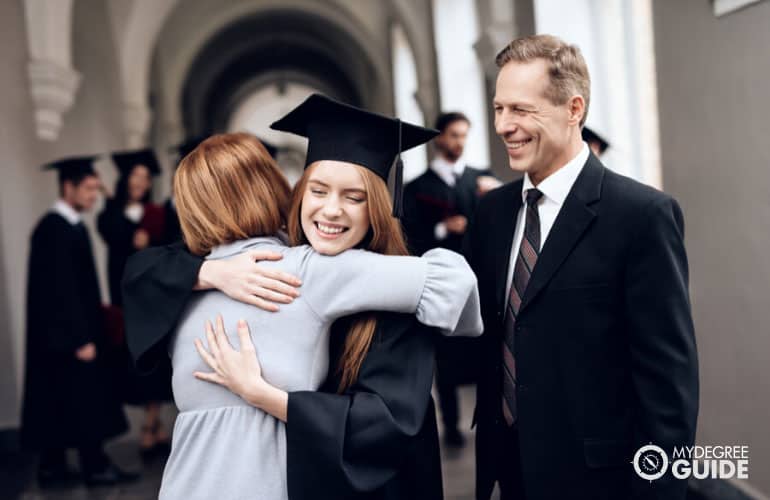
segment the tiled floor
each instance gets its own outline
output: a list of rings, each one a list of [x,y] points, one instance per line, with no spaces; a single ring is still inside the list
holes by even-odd
[[[107,448],[108,454],[122,467],[129,470],[142,470],[142,480],[132,484],[109,488],[94,488],[90,489],[80,485],[74,485],[68,488],[41,491],[36,487],[34,457],[27,456],[0,457],[0,499],[5,500],[147,500],[157,498],[164,463],[160,460],[143,465],[137,453],[137,436],[132,434],[110,443]],[[467,444],[462,450],[442,450],[445,499],[450,500],[472,500],[473,496],[475,478],[473,448],[473,435],[469,430],[474,398],[473,388],[467,387],[460,391],[462,429],[466,430]],[[141,413],[134,409],[128,409],[129,418],[132,422],[132,429],[138,429]],[[166,408],[164,418],[170,424],[174,417],[172,408]]]

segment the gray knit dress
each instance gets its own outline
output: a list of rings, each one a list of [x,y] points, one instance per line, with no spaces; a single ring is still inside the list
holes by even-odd
[[[294,274],[303,281],[300,297],[273,314],[236,301],[217,291],[197,292],[188,304],[170,343],[173,372],[173,394],[180,412],[175,423],[171,453],[163,475],[160,498],[186,500],[287,499],[285,427],[281,421],[252,406],[223,387],[195,379],[193,371],[210,371],[195,350],[193,339],[205,339],[204,324],[221,312],[231,344],[238,350],[236,325],[239,318],[247,321],[266,381],[286,391],[316,390],[327,374],[329,328],[335,319],[357,312],[374,310],[415,313],[419,322],[439,328],[445,335],[480,335],[482,328],[476,279],[462,256],[443,249],[432,250],[421,258],[382,255],[359,250],[348,250],[335,257],[322,256],[308,246],[288,247],[278,238],[253,238],[218,247],[209,255],[208,259],[225,259],[246,251],[257,249],[281,252],[283,259],[258,264]]]

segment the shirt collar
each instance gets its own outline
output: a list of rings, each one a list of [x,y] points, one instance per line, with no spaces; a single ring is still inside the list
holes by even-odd
[[[53,206],[52,209],[54,212],[60,215],[72,225],[76,225],[82,221],[81,215],[70,205],[59,198]]]
[[[209,259],[221,259],[234,256],[259,245],[268,244],[283,246],[287,245],[285,234],[281,233],[279,235],[267,237],[257,237],[240,240],[230,243],[219,245],[213,248],[209,254],[204,258]]]
[[[544,196],[560,205],[563,204],[573,185],[579,175],[589,156],[589,149],[586,143],[583,141],[581,149],[577,155],[565,165],[557,170],[541,182],[536,188],[542,192]],[[531,181],[528,174],[525,174],[522,189],[522,197],[523,203],[526,203],[526,192],[535,187]]]
[[[465,169],[465,164],[460,160],[454,163],[450,162],[441,156],[436,156],[431,163],[431,169],[443,179],[452,179],[453,182],[456,177],[460,177],[463,173]]]

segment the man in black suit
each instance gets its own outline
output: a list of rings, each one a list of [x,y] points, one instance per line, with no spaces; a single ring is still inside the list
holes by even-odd
[[[427,171],[406,186],[404,194],[405,212],[402,218],[410,249],[413,254],[419,255],[433,248],[441,247],[460,252],[468,221],[472,218],[481,195],[501,184],[489,171],[467,166],[461,159],[471,124],[467,116],[460,112],[445,112],[436,119],[435,127],[440,133],[434,140],[436,154]],[[437,350],[437,387],[444,429],[444,442],[451,446],[463,446],[464,438],[458,428],[459,408],[457,398],[457,388],[459,384],[475,383],[475,362],[469,362],[477,350],[476,339],[445,338],[440,341]]]
[[[672,197],[606,169],[580,138],[591,94],[587,67],[579,49],[549,35],[539,35],[515,40],[497,55],[498,74],[494,103],[496,131],[506,146],[510,167],[525,177],[489,193],[480,203],[467,234],[464,252],[478,276],[485,327],[477,395],[477,498],[487,500],[498,481],[502,499],[685,499],[686,481],[674,479],[670,471],[654,482],[638,478],[631,464],[635,450],[652,442],[671,454],[673,448],[694,443],[698,404],[697,356],[688,293],[688,266],[683,240],[683,213]]]

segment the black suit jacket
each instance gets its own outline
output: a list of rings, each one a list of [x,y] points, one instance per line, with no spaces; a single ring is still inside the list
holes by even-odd
[[[684,499],[687,482],[673,479],[670,472],[652,484],[637,477],[630,462],[636,449],[651,442],[671,452],[672,447],[693,444],[698,406],[697,356],[688,293],[688,266],[683,240],[683,215],[672,197],[610,171],[591,155],[569,194],[544,245],[520,307],[515,336],[519,450],[507,450],[521,455],[524,486],[528,499],[602,499],[649,498]],[[467,258],[478,276],[485,329],[477,397],[477,498],[488,499],[498,474],[496,455],[503,429],[501,409],[501,349],[506,278],[517,215],[521,205],[522,180],[502,186],[482,199],[464,245]]]
[[[411,252],[416,255],[420,255],[430,249],[439,247],[461,252],[463,235],[449,234],[444,240],[435,239],[435,226],[446,218],[455,215],[464,215],[469,221],[473,218],[479,199],[477,192],[477,180],[479,176],[492,175],[489,171],[466,167],[454,187],[448,185],[430,168],[405,187],[404,198],[405,210],[402,220]]]

